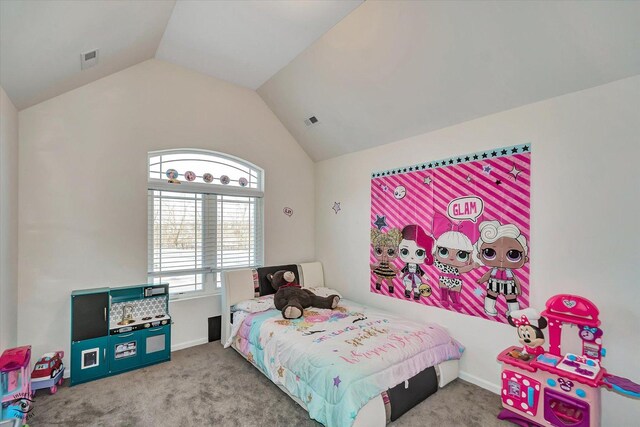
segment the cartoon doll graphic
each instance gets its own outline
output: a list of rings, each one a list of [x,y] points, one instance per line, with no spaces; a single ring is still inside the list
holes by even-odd
[[[496,301],[499,295],[504,294],[508,308],[505,314],[507,316],[520,308],[517,298],[522,292],[520,282],[514,271],[522,267],[528,260],[528,252],[527,239],[514,224],[502,224],[498,221],[482,221],[479,226],[480,236],[474,247],[474,257],[477,262],[491,268],[478,280],[479,284],[486,283],[487,294],[484,303],[484,312],[491,316],[497,316]]]
[[[451,304],[454,309],[458,310],[462,308],[460,297],[463,281],[460,275],[480,266],[472,260],[473,243],[477,238],[477,229],[475,224],[470,221],[464,221],[455,225],[448,217],[440,213],[435,213],[433,221],[433,234],[437,239],[433,250],[434,258],[434,265],[438,271],[438,279],[442,306],[447,307]]]
[[[398,257],[398,246],[402,237],[400,229],[394,228],[390,229],[386,234],[376,228],[371,228],[371,242],[373,247],[374,255],[377,261],[375,264],[370,264],[370,268],[373,274],[376,278],[376,289],[381,290],[381,282],[386,281],[388,287],[389,293],[393,294],[394,290],[393,280],[398,273],[398,269],[393,265],[393,261]]]
[[[426,233],[420,226],[416,224],[405,226],[402,232],[402,240],[399,245],[400,259],[406,264],[401,271],[403,274],[402,280],[405,287],[405,297],[410,298],[412,292],[414,300],[419,300],[421,293],[420,287],[423,283],[422,278],[425,273],[419,266],[424,263],[430,266],[433,262],[432,252],[433,244],[433,238]]]

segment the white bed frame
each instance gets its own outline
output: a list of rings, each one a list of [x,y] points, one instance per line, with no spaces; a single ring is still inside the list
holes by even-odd
[[[251,269],[224,271],[223,276],[221,343],[226,343],[231,331],[231,306],[241,301],[254,298],[254,290],[253,274]],[[382,397],[378,395],[369,401],[359,412],[354,422],[353,427],[384,427],[386,423],[386,412]],[[309,263],[297,264],[300,275],[301,287],[324,287],[324,277],[322,265],[319,261]],[[435,366],[439,387],[441,388],[458,377],[459,373],[459,360],[450,360]],[[308,410],[302,401],[290,394],[283,386],[278,385],[285,393],[306,410]],[[238,351],[243,357],[242,353]]]

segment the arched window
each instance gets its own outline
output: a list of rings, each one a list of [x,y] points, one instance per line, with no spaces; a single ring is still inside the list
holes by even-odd
[[[169,283],[172,295],[191,293],[216,293],[221,287],[221,272],[226,269],[261,266],[263,261],[263,170],[252,164],[231,156],[211,151],[191,150],[169,150],[150,152],[148,156],[148,276],[151,283]]]

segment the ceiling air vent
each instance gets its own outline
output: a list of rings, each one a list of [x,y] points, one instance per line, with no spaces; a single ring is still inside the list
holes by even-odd
[[[312,116],[307,119],[304,120],[305,125],[308,126],[310,126],[319,123],[319,120],[314,116]]]
[[[97,49],[87,52],[81,54],[81,69],[84,70],[90,68],[94,66],[98,63],[99,53],[99,51],[100,50]]]

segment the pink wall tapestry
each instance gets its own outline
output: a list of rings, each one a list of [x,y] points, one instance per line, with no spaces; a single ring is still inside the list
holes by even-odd
[[[373,173],[371,181],[371,250],[370,255],[371,291],[378,294],[505,323],[507,313],[529,306],[530,220],[530,174],[531,144],[526,144],[470,154]]]

